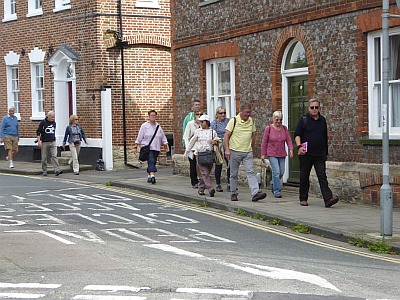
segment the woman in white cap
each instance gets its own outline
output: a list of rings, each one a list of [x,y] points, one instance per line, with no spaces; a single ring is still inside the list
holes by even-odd
[[[185,155],[193,149],[197,159],[197,164],[201,175],[201,179],[199,184],[198,193],[203,196],[206,188],[209,193],[210,197],[214,197],[215,191],[212,185],[210,174],[214,163],[212,159],[205,163],[199,158],[199,153],[209,153],[213,151],[213,145],[217,144],[218,137],[216,131],[210,128],[210,119],[208,115],[203,115],[198,119],[201,123],[201,128],[197,129],[187,145]]]

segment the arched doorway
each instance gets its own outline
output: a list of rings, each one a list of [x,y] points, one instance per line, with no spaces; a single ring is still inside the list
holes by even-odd
[[[48,62],[52,67],[52,71],[54,76],[54,109],[56,117],[57,126],[56,131],[56,138],[57,144],[59,147],[62,143],[66,126],[69,124],[69,115],[76,113],[76,86],[75,65],[78,58],[78,54],[66,45],[61,45],[50,58]]]
[[[293,134],[298,121],[307,111],[308,91],[308,66],[305,48],[298,40],[294,39],[288,44],[283,57],[281,69],[282,75],[282,87],[284,122],[287,126],[290,132],[292,138],[293,138]],[[289,159],[289,163],[285,165],[287,169],[285,173],[284,182],[299,184],[299,161],[297,155],[297,151],[294,151],[294,159]],[[293,143],[295,147],[294,140]]]

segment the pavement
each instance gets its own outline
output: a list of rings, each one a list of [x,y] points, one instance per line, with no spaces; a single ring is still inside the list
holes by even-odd
[[[205,204],[209,207],[232,212],[246,212],[250,216],[257,215],[271,221],[280,221],[280,225],[290,227],[300,223],[309,227],[311,234],[319,235],[331,239],[347,242],[351,239],[356,239],[360,238],[367,241],[382,241],[382,237],[380,232],[381,216],[380,208],[350,203],[341,200],[335,205],[329,208],[325,208],[323,200],[314,195],[310,194],[308,207],[299,206],[298,189],[292,187],[284,186],[281,199],[274,198],[271,191],[264,189],[268,197],[258,202],[252,202],[248,186],[238,186],[239,193],[237,202],[230,201],[230,194],[226,189],[226,184],[223,185],[224,192],[216,192],[214,197],[210,197],[206,190],[206,195],[202,196],[198,194],[198,190],[191,187],[189,177],[174,175],[171,166],[158,166],[157,180],[156,184],[147,183],[146,164],[142,165],[137,164],[138,168],[125,168],[109,171],[95,171],[92,166],[82,165],[79,177],[73,173],[69,166],[60,166],[64,172],[58,178],[75,179],[102,184],[111,182],[113,186],[121,187],[192,203]],[[6,161],[0,160],[0,173],[6,173],[42,176],[41,164],[37,162],[14,162],[15,168],[10,170]],[[393,235],[384,237],[384,242],[392,247],[396,252],[400,254],[400,209],[393,209]],[[49,166],[49,177],[54,175],[54,170]]]

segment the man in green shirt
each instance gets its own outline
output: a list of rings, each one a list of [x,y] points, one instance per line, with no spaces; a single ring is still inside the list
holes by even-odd
[[[194,120],[194,111],[196,110],[200,111],[201,109],[200,100],[196,99],[194,100],[192,100],[192,103],[191,112],[188,113],[183,122],[182,133],[182,138],[185,131],[186,127],[186,126],[190,120],[191,121]],[[182,139],[182,144],[184,148],[185,146],[185,142],[183,138]]]
[[[230,179],[231,201],[238,201],[237,192],[237,181],[240,163],[242,162],[247,174],[247,178],[253,202],[266,198],[266,193],[261,192],[259,189],[259,185],[256,177],[254,174],[253,150],[255,139],[255,134],[256,128],[253,119],[250,117],[252,109],[251,104],[242,104],[240,108],[240,113],[235,117],[230,119],[230,120],[226,127],[226,131],[224,137],[225,156],[229,160],[230,170]]]

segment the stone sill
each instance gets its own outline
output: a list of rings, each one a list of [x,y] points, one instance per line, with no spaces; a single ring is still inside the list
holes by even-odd
[[[223,0],[206,0],[200,3],[199,4],[200,7],[215,3],[222,1]]]

